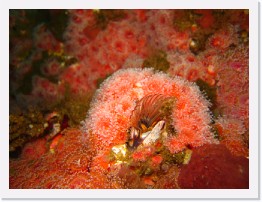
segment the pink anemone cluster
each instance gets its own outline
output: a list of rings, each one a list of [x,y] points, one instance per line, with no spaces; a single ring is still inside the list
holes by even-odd
[[[93,141],[92,145],[93,149],[101,153],[106,152],[115,145],[124,143],[127,139],[127,130],[130,125],[130,117],[136,105],[137,101],[146,96],[152,94],[161,94],[174,97],[176,100],[171,114],[173,122],[172,124],[176,131],[176,136],[169,137],[165,144],[169,149],[171,153],[175,153],[183,150],[187,145],[194,147],[200,146],[206,143],[216,143],[210,126],[211,116],[208,108],[210,104],[204,97],[196,85],[179,77],[172,77],[160,72],[154,72],[152,68],[138,69],[134,68],[120,70],[107,79],[97,91],[94,98],[89,112],[87,118],[83,124],[87,139]]]

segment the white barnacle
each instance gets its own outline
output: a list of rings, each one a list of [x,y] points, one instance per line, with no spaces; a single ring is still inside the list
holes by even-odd
[[[130,120],[130,126],[131,126],[128,130],[128,143],[129,149],[133,150],[140,146],[144,146],[152,144],[158,139],[163,137],[165,139],[167,135],[167,131],[165,129],[166,122],[169,123],[170,114],[174,105],[175,98],[171,96],[167,95],[157,94],[150,94],[137,101],[136,105],[131,115]]]
[[[151,131],[145,132],[147,133],[142,134],[142,138],[144,135],[145,137],[142,143],[144,145],[149,145],[155,142],[160,138],[160,134],[161,134],[163,129],[165,125],[165,121],[162,120],[158,122]]]

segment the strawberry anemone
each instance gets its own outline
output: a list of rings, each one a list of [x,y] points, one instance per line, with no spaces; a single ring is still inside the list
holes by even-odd
[[[180,152],[188,148],[194,148],[209,143],[218,143],[211,130],[210,124],[212,119],[209,109],[210,104],[195,84],[178,77],[171,77],[164,73],[155,71],[151,68],[134,68],[130,69],[121,69],[103,82],[94,97],[86,119],[83,123],[83,130],[85,135],[86,141],[91,141],[91,148],[96,156],[100,158],[106,154],[109,154],[112,149],[125,155],[126,150],[133,152],[133,159],[137,156],[143,159],[141,152],[141,147],[150,147],[151,151],[156,151],[160,148],[164,148],[172,154]],[[147,157],[154,154],[154,152],[143,152]],[[122,145],[125,144],[125,149],[122,147],[115,148],[116,145]]]

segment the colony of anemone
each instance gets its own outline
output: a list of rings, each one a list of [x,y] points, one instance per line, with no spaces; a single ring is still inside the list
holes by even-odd
[[[208,107],[210,103],[203,96],[197,86],[178,77],[172,78],[162,73],[154,73],[153,69],[146,69],[127,69],[119,71],[114,74],[104,82],[94,97],[88,116],[84,124],[88,140],[91,135],[96,142],[93,145],[96,151],[105,150],[113,145],[124,143],[127,139],[127,135],[126,131],[131,127],[135,127],[134,131],[140,129],[141,134],[144,126],[144,132],[155,124],[162,120],[165,121],[166,130],[171,130],[170,134],[166,134],[167,138],[163,143],[169,147],[170,152],[175,153],[184,149],[187,145],[192,146],[199,146],[205,143],[210,143],[215,142],[210,126],[211,118]],[[151,94],[151,97],[139,105],[139,100],[144,99]],[[164,98],[174,99],[172,102],[166,103]],[[159,95],[166,96],[163,98],[155,96]],[[161,104],[165,106],[157,107]],[[165,113],[164,107],[167,108]]]

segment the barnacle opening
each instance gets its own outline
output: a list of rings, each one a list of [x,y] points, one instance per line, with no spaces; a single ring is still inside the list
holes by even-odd
[[[173,125],[172,112],[175,105],[175,97],[158,94],[152,94],[144,97],[138,101],[130,117],[130,126],[127,130],[128,137],[127,142],[123,145],[118,145],[114,146],[111,150],[111,155],[116,162],[122,162],[128,163],[134,158],[139,157],[139,152],[144,152],[148,149],[153,151],[153,153],[158,151],[158,147],[164,147],[164,140],[169,136],[175,135],[175,129]]]
[[[151,136],[154,140],[153,142],[159,138],[161,134],[165,133],[166,134],[173,133],[175,132],[174,128],[172,124],[173,121],[171,116],[172,112],[175,102],[175,98],[171,96],[168,96],[160,94],[151,94],[153,95],[148,95],[138,101],[136,106],[133,111],[131,115],[130,120],[131,125],[128,130],[128,139],[127,143],[128,147],[132,150],[136,149],[139,145],[143,143],[147,137],[147,136]],[[147,139],[148,143],[150,141]],[[158,138],[155,138],[156,135]]]

